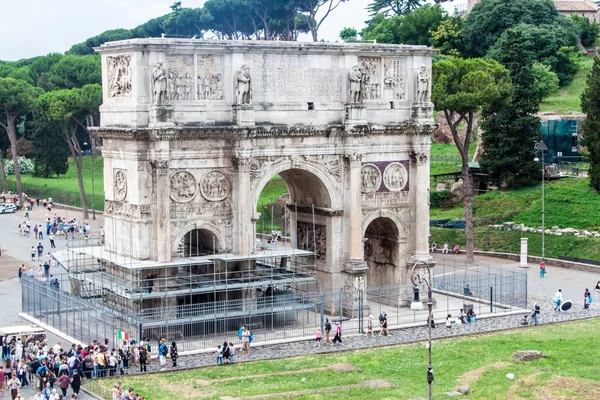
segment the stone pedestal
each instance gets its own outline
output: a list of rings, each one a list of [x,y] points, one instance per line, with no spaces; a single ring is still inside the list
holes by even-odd
[[[156,127],[166,127],[174,125],[174,109],[172,105],[153,105],[150,107],[149,120],[149,125]]]
[[[433,113],[434,105],[431,103],[415,103],[411,108],[411,118],[415,120],[431,120],[433,117]]]
[[[363,319],[370,314],[370,309],[366,301],[366,294],[368,270],[367,263],[361,259],[357,260],[350,259],[345,262],[343,271],[344,275],[344,298],[342,306],[342,316],[350,318],[357,318],[361,317],[360,312],[360,305],[362,302],[362,317]]]
[[[348,126],[357,125],[363,125],[367,124],[367,120],[366,105],[359,103],[351,103],[344,106],[345,111],[344,118],[344,124]]]
[[[240,126],[247,127],[251,127],[255,126],[255,118],[254,107],[250,104],[245,104],[241,105],[237,104],[232,106],[233,110],[233,120],[235,125]]]

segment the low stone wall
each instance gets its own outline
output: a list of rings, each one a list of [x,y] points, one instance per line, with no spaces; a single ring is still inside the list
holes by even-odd
[[[82,212],[84,210],[80,207],[77,207],[63,204],[54,202],[56,203],[53,203],[53,211],[55,208],[62,209],[72,211]],[[104,211],[95,210],[96,215],[102,215]],[[92,210],[88,209],[91,214]]]
[[[558,267],[580,271],[596,273],[600,273],[600,266],[564,260],[549,258],[545,258],[545,262],[547,266]],[[517,254],[482,251],[475,251],[476,255],[506,259],[514,261],[519,261],[521,256]],[[534,263],[539,264],[541,261],[541,257],[537,256],[528,256],[528,263]]]

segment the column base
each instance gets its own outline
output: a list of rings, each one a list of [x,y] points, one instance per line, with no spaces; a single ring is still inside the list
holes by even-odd
[[[254,106],[247,104],[237,104],[232,106],[233,110],[233,121],[235,125],[245,127],[251,127],[255,126],[255,119]]]
[[[344,274],[344,298],[342,306],[342,315],[347,318],[364,318],[369,315],[370,309],[366,301],[367,276],[369,268],[366,262],[362,259],[350,260],[345,261],[343,270]]]
[[[351,104],[346,104],[345,109],[344,124],[348,126],[359,125],[367,125],[366,105],[359,103],[353,103]]]
[[[150,107],[149,120],[150,126],[159,127],[163,127],[174,126],[173,118],[174,110],[173,106],[169,105],[154,105]]]
[[[415,120],[422,120],[426,119],[429,120],[433,118],[433,110],[434,108],[432,103],[415,103],[411,108],[411,118]]]

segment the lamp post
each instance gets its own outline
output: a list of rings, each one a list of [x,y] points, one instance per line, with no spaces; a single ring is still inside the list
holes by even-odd
[[[427,293],[428,299],[427,297],[428,314],[427,318],[428,330],[428,362],[427,371],[428,393],[428,399],[432,400],[432,383],[434,379],[432,364],[432,352],[431,348],[432,344],[432,335],[431,318],[433,303],[431,281],[431,267],[427,262],[421,261],[417,261],[413,266],[411,270],[411,279],[414,285],[414,299],[410,306],[411,310],[421,310],[423,307],[419,294],[419,284],[426,283],[428,291]],[[428,275],[427,278],[423,277],[420,271],[415,269],[421,266],[426,267]]]
[[[536,143],[534,147],[535,153],[541,153],[542,177],[542,208],[541,212],[542,228],[542,257],[541,264],[545,264],[545,153],[548,149],[543,140]],[[535,162],[541,161],[537,156],[534,160]]]

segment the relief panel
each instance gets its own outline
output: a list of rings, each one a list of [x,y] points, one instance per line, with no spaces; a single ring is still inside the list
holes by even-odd
[[[171,101],[193,100],[193,93],[194,81],[193,76],[194,72],[193,65],[193,56],[180,56],[178,57],[168,57],[167,60],[168,69],[167,80],[167,98]]]

